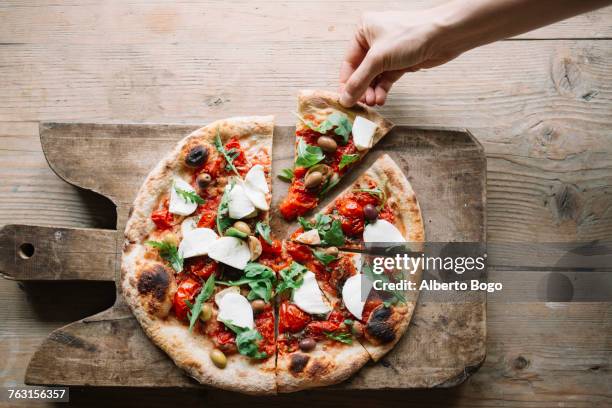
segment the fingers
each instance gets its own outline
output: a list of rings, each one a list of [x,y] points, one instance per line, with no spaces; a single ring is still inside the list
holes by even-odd
[[[361,96],[365,94],[367,89],[377,76],[382,73],[382,61],[370,50],[363,59],[363,60],[355,70],[345,84],[343,93],[341,94],[340,101],[341,104],[348,107],[353,106]],[[371,93],[365,95],[366,103],[370,97],[372,101],[374,97],[373,88]]]
[[[393,71],[389,71],[382,74],[377,82],[375,90],[375,105],[383,105],[386,101],[387,96],[391,88],[396,81],[400,79],[407,70],[397,70]]]
[[[341,91],[343,90],[346,83],[356,69],[361,63],[366,55],[368,47],[361,36],[360,32],[358,31],[353,38],[352,38],[340,68],[340,75],[339,80]]]

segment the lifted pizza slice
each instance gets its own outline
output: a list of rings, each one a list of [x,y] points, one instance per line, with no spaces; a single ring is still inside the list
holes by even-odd
[[[296,127],[296,144],[294,168],[283,170],[284,178],[291,183],[288,194],[280,205],[280,211],[285,219],[292,220],[308,212],[317,206],[321,198],[325,196],[355,164],[359,162],[376,143],[391,130],[393,124],[365,105],[358,104],[351,108],[346,108],[339,104],[339,95],[330,91],[300,91],[298,98],[298,121]]]

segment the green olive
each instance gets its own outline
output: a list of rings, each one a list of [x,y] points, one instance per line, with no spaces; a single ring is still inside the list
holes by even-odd
[[[324,179],[323,175],[322,173],[317,171],[313,171],[306,176],[304,183],[305,188],[308,189],[314,189],[319,187],[322,183]]]
[[[255,313],[260,313],[265,309],[266,305],[265,301],[261,299],[255,299],[257,300],[253,300],[251,303],[252,308]]]
[[[222,369],[226,367],[227,363],[227,358],[226,356],[221,350],[217,349],[213,349],[210,354],[210,357],[214,365]]]
[[[251,233],[251,229],[248,224],[242,221],[236,221],[233,225],[234,228],[248,235],[252,234]]]
[[[213,311],[213,309],[211,305],[207,303],[202,306],[201,312],[199,317],[201,321],[206,322],[211,319]]]
[[[328,255],[330,255],[334,257],[337,257],[339,253],[339,249],[337,247],[331,246],[332,247],[328,247],[325,251]]]
[[[170,232],[166,234],[163,240],[165,242],[174,246],[178,246],[179,242],[179,240],[175,233]]]
[[[337,149],[337,145],[336,141],[332,138],[327,136],[320,136],[317,141],[318,146],[324,151],[327,152],[335,152]]]

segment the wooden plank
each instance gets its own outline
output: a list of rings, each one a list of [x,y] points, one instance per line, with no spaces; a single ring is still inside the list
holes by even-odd
[[[113,44],[135,44],[169,42],[192,42],[195,37],[213,41],[237,43],[296,41],[307,38],[313,41],[347,41],[359,19],[362,12],[388,10],[422,10],[445,2],[447,0],[415,0],[408,3],[400,1],[330,1],[319,0],[306,3],[299,1],[236,1],[227,3],[220,7],[215,1],[172,2],[168,1],[154,2],[124,1],[107,3],[56,2],[22,1],[3,1],[2,20],[8,22],[0,28],[0,37],[5,41],[24,43],[86,43],[107,42]],[[612,38],[612,29],[609,23],[612,13],[610,7],[577,17],[519,36],[527,39],[570,38]]]
[[[14,225],[6,225],[0,229],[0,273],[3,277],[22,281],[33,280],[77,280],[114,281],[118,255],[116,251],[116,230],[85,229]]]
[[[339,65],[345,44],[304,41],[273,44],[263,43],[227,45],[213,42],[138,45],[136,52],[133,45],[95,44],[31,44],[0,46],[0,71],[5,97],[0,103],[0,120],[40,120],[94,122],[108,121],[125,122],[142,121],[164,123],[205,123],[213,119],[235,115],[272,113],[278,115],[280,125],[295,122],[290,112],[294,108],[296,91],[304,87],[336,89]],[[467,127],[479,138],[495,129],[507,135],[524,134],[532,128],[556,127],[560,133],[578,127],[582,134],[595,133],[610,123],[609,111],[612,53],[609,40],[587,42],[575,41],[500,42],[476,49],[441,67],[411,74],[397,84],[383,113],[395,122],[408,125]]]

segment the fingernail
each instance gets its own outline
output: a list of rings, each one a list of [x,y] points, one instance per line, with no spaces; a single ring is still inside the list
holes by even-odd
[[[343,92],[340,97],[340,103],[344,106],[348,107],[352,106],[352,99],[348,92]]]

